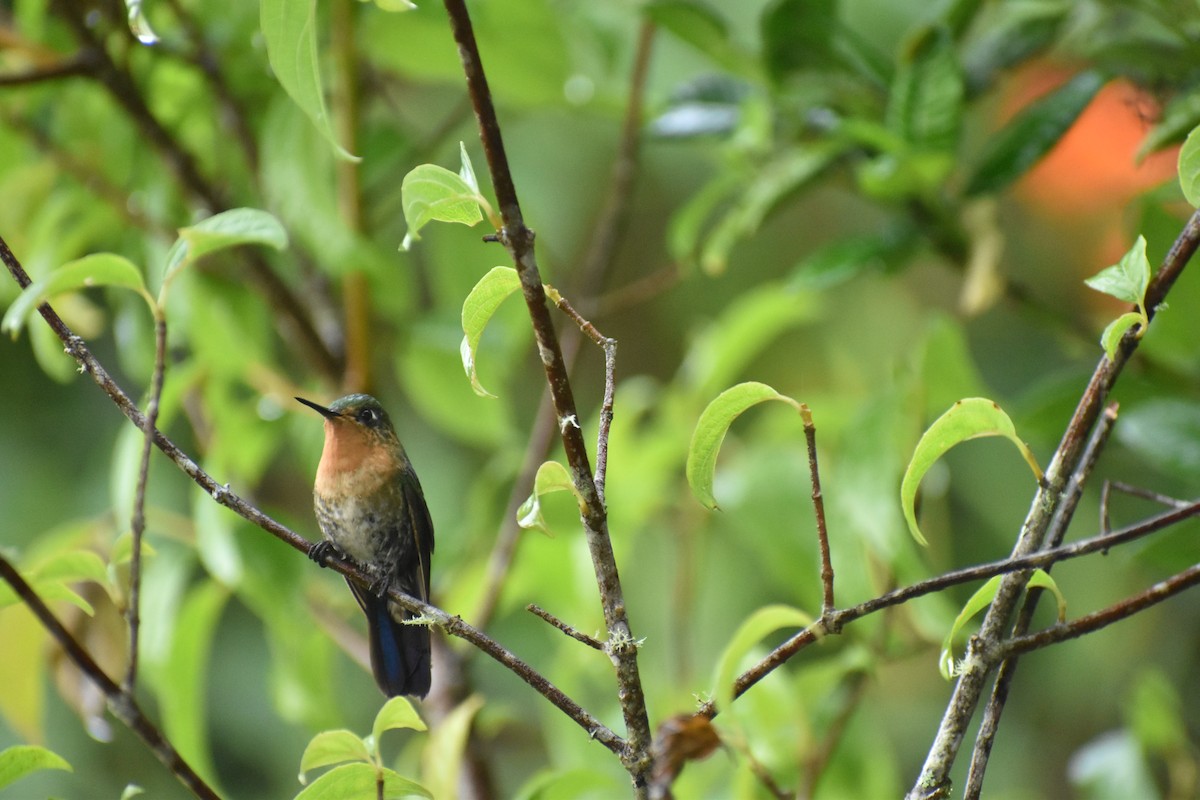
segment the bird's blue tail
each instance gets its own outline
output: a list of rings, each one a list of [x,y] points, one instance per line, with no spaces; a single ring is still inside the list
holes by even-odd
[[[405,625],[392,618],[388,601],[363,592],[364,608],[368,618],[371,663],[375,679],[379,687],[387,696],[408,695],[423,697],[429,692],[431,680],[431,652],[430,629],[423,625]]]

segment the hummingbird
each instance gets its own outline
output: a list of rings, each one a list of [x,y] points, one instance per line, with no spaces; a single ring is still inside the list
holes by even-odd
[[[295,399],[324,416],[324,446],[314,485],[314,512],[325,540],[313,545],[309,557],[323,566],[332,550],[359,563],[374,579],[369,589],[348,584],[368,620],[371,663],[376,682],[386,696],[407,695],[426,696],[431,682],[431,644],[429,627],[403,624],[414,615],[385,597],[391,587],[428,603],[430,579],[430,560],[434,547],[433,526],[418,478],[385,410],[375,398],[361,393],[340,398],[327,407],[299,397]]]

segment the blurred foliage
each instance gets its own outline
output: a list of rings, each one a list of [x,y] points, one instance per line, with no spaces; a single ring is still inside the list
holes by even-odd
[[[606,498],[653,725],[687,711],[820,609],[821,589],[802,422],[774,404],[749,410],[728,431],[711,482],[719,513],[693,499],[684,474],[689,442],[703,409],[734,383],[758,380],[813,410],[840,605],[1008,551],[1033,493],[1027,471],[1000,441],[957,446],[925,473],[918,508],[927,551],[909,537],[898,489],[921,432],[957,400],[982,395],[998,402],[1040,463],[1046,463],[1101,351],[1099,333],[1125,309],[1082,285],[1144,235],[1151,264],[1162,258],[1190,211],[1174,178],[1175,148],[1200,121],[1200,10],[1192,0],[913,0],[772,0],[768,2],[479,0],[470,6],[526,218],[537,232],[542,275],[620,347]],[[209,473],[293,528],[315,537],[309,492],[322,441],[320,422],[290,399],[369,389],[386,403],[420,474],[439,535],[432,577],[436,603],[470,622],[489,586],[488,554],[524,496],[512,496],[523,467],[561,454],[527,453],[543,376],[520,304],[497,305],[473,340],[470,380],[460,357],[464,299],[505,254],[476,227],[429,225],[406,252],[405,176],[420,165],[484,164],[443,9],[431,1],[398,15],[394,3],[142,2],[156,45],[139,43],[118,2],[15,0],[0,6],[0,75],[29,78],[0,85],[0,231],[36,282],[92,253],[161,301],[170,339],[160,425]],[[230,797],[294,797],[304,745],[320,730],[366,730],[382,702],[366,672],[360,615],[341,580],[217,505],[156,454],[151,471],[143,598],[143,695],[181,752]],[[759,683],[714,722],[727,747],[681,772],[678,797],[768,796],[754,769],[766,769],[779,785],[830,798],[899,796],[916,774],[949,692],[936,667],[941,643],[976,586],[965,586],[858,622]],[[112,675],[123,670],[130,513],[141,437],[62,353],[62,346],[35,316],[17,340],[0,343],[1,545]],[[988,773],[989,798],[1195,796],[1200,606],[1187,594],[1117,627],[1023,660]],[[506,671],[463,651],[471,696],[424,732],[393,733],[372,762],[429,786],[446,787],[473,724],[500,797],[617,797],[628,785],[618,762]],[[133,782],[157,798],[184,791],[104,709],[24,608],[5,595],[0,613],[0,746],[46,745],[75,769],[22,776],[19,787],[35,795],[117,797]],[[620,721],[609,661],[524,611],[534,601],[585,633],[604,625],[574,502],[561,491],[538,498],[549,538],[522,532],[487,630],[611,726]],[[1185,272],[1117,388],[1123,416],[1097,474],[1180,496],[1197,494],[1200,276]],[[153,321],[142,298],[112,288],[64,283],[53,305],[135,398],[148,389],[153,361]],[[1111,603],[1197,561],[1194,521],[1108,555],[1062,565],[1053,578],[1074,616]],[[637,176],[619,246],[599,274],[583,274],[620,133],[639,26],[656,24]],[[269,211],[287,231],[287,249],[222,249],[160,288],[178,230],[234,207]],[[602,391],[603,355],[585,341],[574,374],[583,425],[594,436]],[[1154,506],[1117,496],[1113,525],[1142,519]],[[1096,531],[1096,490],[1090,492],[1072,533]],[[492,189],[483,171],[463,183],[487,199]],[[13,306],[19,287],[0,280],[0,304]]]

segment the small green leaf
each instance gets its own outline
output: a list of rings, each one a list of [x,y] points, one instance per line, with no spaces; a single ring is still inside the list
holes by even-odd
[[[548,461],[540,465],[536,474],[533,492],[521,505],[517,511],[517,521],[520,527],[527,529],[537,529],[549,536],[553,534],[541,513],[540,498],[546,494],[559,491],[571,491],[582,511],[583,502],[565,466],[556,461]]]
[[[765,68],[772,79],[778,83],[794,72],[806,69],[825,69],[838,62],[839,57],[835,47],[841,28],[836,0],[774,0],[765,7],[760,19],[763,59]]]
[[[963,76],[949,33],[942,29],[931,29],[926,31],[912,47],[912,53],[897,70],[888,100],[887,117],[888,127],[912,145],[937,151],[953,152],[957,146],[961,129],[965,91]]]
[[[1042,569],[1035,569],[1027,585],[1030,588],[1040,588],[1049,591],[1055,596],[1057,603],[1057,619],[1060,624],[1066,621],[1067,603],[1065,597],[1051,576]]]
[[[745,72],[744,60],[732,43],[728,23],[708,5],[697,0],[651,0],[642,7],[643,14],[658,26],[712,59],[717,64],[733,72]]]
[[[0,790],[23,777],[36,771],[48,769],[56,769],[73,772],[71,765],[65,760],[50,750],[36,745],[15,745],[0,751]]]
[[[1193,130],[1188,135],[1180,151],[1178,162],[1179,181],[1185,197],[1193,207],[1200,207],[1200,136],[1198,128]]]
[[[338,145],[327,109],[321,82],[317,49],[317,25],[316,0],[262,0],[260,7],[260,24],[267,50],[268,59],[277,79],[287,93],[312,121],[316,127],[328,141],[338,156],[349,161],[361,160]]]
[[[724,391],[705,408],[696,425],[688,452],[686,467],[686,476],[694,495],[705,507],[715,510],[717,505],[713,492],[716,462],[721,446],[730,426],[737,417],[752,406],[771,400],[784,401],[800,412],[802,406],[793,399],[781,394],[766,384],[755,382],[745,382]]]
[[[241,245],[252,244],[265,245],[281,251],[288,247],[288,235],[281,222],[269,212],[253,208],[236,208],[216,214],[194,225],[179,229],[180,239],[188,243],[187,258],[192,263],[213,252]]]
[[[470,291],[462,307],[462,324],[464,336],[460,349],[463,365],[475,393],[484,397],[494,397],[479,382],[476,370],[477,346],[485,328],[499,306],[507,297],[520,288],[520,280],[514,268],[497,266],[484,275]]]
[[[802,628],[813,623],[813,618],[802,610],[776,603],[759,609],[740,624],[721,654],[716,672],[716,681],[713,697],[719,710],[728,709],[732,698],[733,684],[740,664],[746,655],[767,635],[782,628]]]
[[[408,699],[400,695],[389,699],[376,715],[373,725],[372,736],[377,748],[383,731],[396,729],[410,729],[420,731],[428,730],[426,726]]]
[[[968,185],[966,193],[972,195],[999,191],[1023,175],[1053,148],[1072,125],[1104,84],[1104,77],[1095,71],[1085,71],[1060,88],[1030,105],[1000,131],[992,140]]]
[[[974,593],[961,610],[944,640],[939,657],[939,671],[947,681],[959,674],[953,654],[953,644],[963,626],[994,600],[1004,575],[998,575],[990,579]],[[1040,588],[1052,592],[1057,599],[1057,618],[1060,623],[1065,621],[1067,604],[1065,598],[1050,575],[1042,569],[1035,569],[1030,578],[1026,588]]]
[[[1018,436],[1010,418],[997,404],[985,398],[968,398],[957,402],[930,426],[920,439],[902,480],[901,493],[902,508],[911,533],[921,545],[928,544],[921,532],[916,519],[915,504],[920,481],[931,466],[947,451],[956,444],[974,438],[999,435],[1009,439],[1018,449],[1040,483],[1043,478],[1043,473],[1029,448]]]
[[[340,765],[322,775],[297,795],[295,800],[359,800],[381,797],[385,800],[397,800],[413,797],[433,798],[432,794],[420,784],[401,776],[390,769],[378,768],[362,763]],[[382,795],[377,793],[377,782],[381,775],[384,783]]]
[[[1151,267],[1146,254],[1146,241],[1144,236],[1139,235],[1138,239],[1117,264],[1110,266],[1084,281],[1091,288],[1127,302],[1142,306],[1145,293],[1151,279]]]
[[[409,0],[374,0],[377,7],[384,11],[393,12],[404,12],[414,10],[418,7]]]
[[[40,305],[58,295],[88,288],[105,286],[132,290],[143,296],[153,313],[157,305],[147,291],[141,271],[130,261],[122,256],[109,253],[97,253],[69,262],[25,288],[9,308],[0,324],[0,330],[16,337],[28,316]]]
[[[481,194],[475,171],[464,142],[460,141],[460,166],[459,175],[467,186],[477,195]]]
[[[990,604],[995,597],[1003,577],[998,575],[990,579],[974,593],[957,616],[943,643],[939,658],[939,670],[946,681],[951,679],[959,673],[953,656],[953,643],[961,628],[971,619]]]
[[[126,786],[121,795],[120,800],[129,800],[140,795],[145,794],[145,789],[140,786],[131,783]]]
[[[480,208],[481,195],[461,175],[434,164],[422,164],[411,170],[404,178],[401,186],[403,211],[408,230],[405,241],[410,242],[420,239],[419,232],[428,222],[439,221],[464,224],[470,227],[480,222],[483,218]]]
[[[1135,325],[1142,324],[1144,331],[1145,325],[1145,316],[1139,312],[1126,312],[1111,322],[1103,331],[1100,341],[1110,362],[1115,359],[1117,349],[1126,332]]]
[[[306,775],[310,770],[345,762],[371,762],[370,750],[362,738],[348,730],[340,729],[319,732],[312,738],[302,754],[299,779],[302,784],[307,783]]]

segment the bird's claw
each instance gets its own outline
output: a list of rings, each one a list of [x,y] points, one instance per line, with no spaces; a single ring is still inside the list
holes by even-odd
[[[322,567],[327,567],[331,555],[344,558],[345,554],[332,541],[326,540],[322,540],[312,545],[308,553],[308,557]]]

